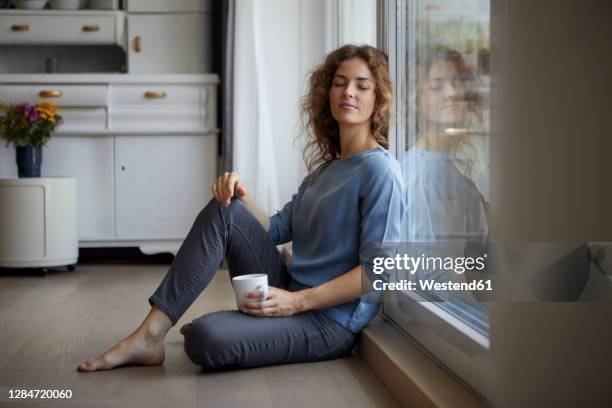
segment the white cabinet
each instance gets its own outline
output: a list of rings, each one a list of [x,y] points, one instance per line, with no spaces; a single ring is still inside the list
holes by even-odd
[[[26,75],[0,75],[0,102],[39,101],[41,91],[58,91],[62,95],[52,100],[60,106],[66,121],[43,149],[43,176],[76,176],[78,187],[79,246],[84,247],[137,246],[146,253],[176,252],[187,234],[197,214],[211,198],[210,187],[216,176],[217,159],[216,90],[218,79],[214,74],[188,75],[142,75],[120,74],[110,75],[90,74]],[[14,149],[0,146],[0,177],[16,177]]]
[[[47,10],[22,10],[0,9],[0,45],[86,45],[90,46],[109,45],[118,45],[128,53],[125,63],[128,73],[185,74],[198,74],[212,71],[212,12],[210,2],[201,0],[170,2],[147,2],[134,2],[132,6],[128,6],[129,12],[121,11],[101,11],[83,10],[69,11]],[[62,67],[67,60],[78,59],[78,53],[63,54]]]
[[[211,197],[210,186],[216,176],[217,144],[217,75],[205,73],[212,70],[212,4],[210,0],[124,0],[125,10],[109,11],[12,10],[0,9],[0,69],[15,74],[0,74],[0,102],[9,103],[49,101],[59,106],[64,121],[43,151],[42,175],[47,176],[73,176],[78,182],[79,246],[87,247],[139,246],[145,253],[177,251],[198,213]],[[88,73],[26,74],[26,66],[40,67],[41,59],[55,56],[61,71],[82,72],[84,66]],[[16,177],[14,149],[0,145],[0,177]],[[102,63],[106,55],[112,63]],[[99,45],[117,45],[121,47],[103,47]],[[98,56],[98,49],[107,50]]]
[[[129,14],[128,19],[128,44],[129,48],[128,61],[128,69],[130,73],[198,73],[211,71],[211,15],[204,13],[183,13],[179,14]]]
[[[212,197],[209,189],[216,170],[216,135],[168,135],[166,136],[121,136],[116,138],[116,161],[115,165],[117,212],[117,236],[122,238],[137,239],[152,237],[167,239],[184,239],[199,212]]]
[[[78,257],[77,228],[77,184],[73,178],[26,178],[22,179],[0,179],[0,240],[0,266],[11,268],[66,266],[72,267],[76,262]]]

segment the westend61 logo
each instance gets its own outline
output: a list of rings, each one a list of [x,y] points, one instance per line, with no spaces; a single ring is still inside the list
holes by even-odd
[[[472,271],[482,272],[486,267],[487,254],[477,257],[453,257],[427,256],[423,255],[416,257],[398,254],[394,257],[374,257],[372,271],[377,275],[393,271],[404,271],[419,278],[417,282],[411,280],[403,279],[396,282],[386,282],[381,279],[373,281],[374,290],[419,290],[426,291],[431,290],[438,291],[483,290],[492,291],[491,280],[475,280],[468,282],[459,282],[448,279],[441,279],[445,272],[450,272],[460,275]],[[437,279],[426,279],[427,274],[436,272]]]

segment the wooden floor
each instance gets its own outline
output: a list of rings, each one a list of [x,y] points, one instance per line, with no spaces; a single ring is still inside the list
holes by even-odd
[[[182,336],[177,332],[181,325],[207,312],[235,308],[227,271],[221,269],[214,280],[171,331],[166,340],[166,361],[162,367],[125,367],[106,372],[84,373],[76,371],[78,364],[92,355],[102,352],[133,331],[149,310],[148,298],[161,281],[168,267],[163,265],[80,265],[75,272],[53,271],[46,277],[0,274],[0,407],[126,407],[301,407],[315,408],[332,407],[398,407],[397,403],[364,363],[355,355],[341,359],[315,363],[287,365],[218,373],[203,373],[184,354]],[[8,388],[71,389],[73,396],[71,400],[21,401],[14,403],[7,402]]]

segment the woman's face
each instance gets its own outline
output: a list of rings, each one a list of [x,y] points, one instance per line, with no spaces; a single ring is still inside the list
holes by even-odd
[[[465,91],[463,83],[454,65],[447,61],[443,60],[435,60],[431,66],[424,81],[424,85],[422,90],[423,96],[423,102],[424,116],[429,123],[437,125],[456,126],[461,126],[465,118],[466,114],[467,104],[465,100]]]
[[[341,63],[335,73],[329,93],[329,101],[333,118],[341,125],[355,125],[369,122],[374,111],[376,99],[375,85],[374,78],[367,65],[361,58],[356,57],[351,59],[346,60]]]

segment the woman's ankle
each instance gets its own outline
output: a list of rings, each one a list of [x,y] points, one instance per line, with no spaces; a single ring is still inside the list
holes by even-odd
[[[153,306],[143,325],[144,332],[148,340],[153,341],[160,341],[164,339],[172,326],[172,322],[168,316],[162,311],[158,307]]]

